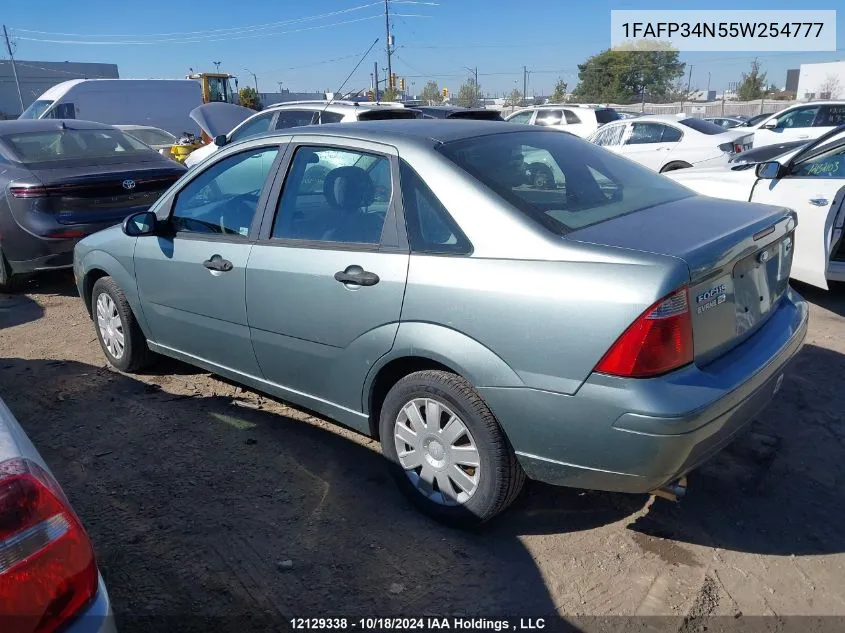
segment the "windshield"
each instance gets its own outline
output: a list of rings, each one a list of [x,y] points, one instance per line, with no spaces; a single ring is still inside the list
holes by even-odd
[[[606,109],[598,109],[595,111],[596,119],[599,124],[605,124],[612,121],[618,120],[621,118],[617,112],[611,108]]]
[[[36,100],[17,118],[22,119],[37,119],[55,102],[51,100]]]
[[[721,134],[725,132],[725,128],[721,127],[721,126],[706,120],[693,118],[689,118],[678,121],[680,124],[693,129],[701,133],[709,135]]]
[[[13,133],[0,136],[0,140],[4,141],[19,161],[25,164],[41,163],[61,160],[103,158],[118,156],[135,156],[152,152],[149,148],[139,141],[128,136],[117,130],[103,129],[75,130],[71,129],[59,130]]]
[[[644,167],[571,135],[545,132],[521,131],[493,134],[446,143],[437,148],[449,159],[521,211],[554,232],[562,234],[656,205],[688,197],[692,192]]]
[[[156,145],[168,145],[176,142],[176,137],[163,130],[142,128],[140,129],[133,129],[125,130],[126,133],[146,144],[151,146]]]

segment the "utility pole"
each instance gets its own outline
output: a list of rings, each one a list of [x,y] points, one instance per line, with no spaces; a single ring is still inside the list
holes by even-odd
[[[475,96],[476,106],[480,105],[480,90],[478,82],[478,71],[477,66],[475,68],[463,67],[474,75],[475,87]]]
[[[3,24],[3,32],[8,52],[10,59],[17,90],[21,107],[21,112],[25,109],[20,85],[16,69],[16,66],[12,48],[6,26]]]
[[[392,88],[391,84],[392,78],[392,66],[391,62],[392,48],[392,37],[390,33],[389,1],[390,0],[384,0],[385,10],[386,40],[387,66],[387,86]]]
[[[523,66],[523,105],[527,105],[527,79],[528,75],[527,66]]]
[[[691,86],[691,78],[693,66],[691,65],[689,66],[688,83],[686,93],[682,99],[681,106],[681,111],[683,111],[683,107],[686,99],[689,95]]]
[[[257,95],[258,93],[258,86],[257,75],[248,69],[244,68],[244,69],[247,73],[252,75],[254,79],[255,89]]]
[[[374,99],[376,102],[380,102],[379,95],[379,71],[378,64],[377,60],[374,64]]]

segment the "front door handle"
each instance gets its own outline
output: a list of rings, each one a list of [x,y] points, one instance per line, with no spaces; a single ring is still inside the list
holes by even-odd
[[[820,197],[810,198],[809,203],[815,206],[822,207],[826,206],[830,203],[826,198]]]
[[[375,273],[368,271],[357,265],[349,266],[344,270],[336,272],[334,275],[335,280],[341,283],[362,286],[372,286],[376,284],[380,281],[379,276]]]
[[[232,262],[223,258],[220,255],[216,254],[203,262],[203,266],[213,272],[227,272],[232,270],[233,266]]]

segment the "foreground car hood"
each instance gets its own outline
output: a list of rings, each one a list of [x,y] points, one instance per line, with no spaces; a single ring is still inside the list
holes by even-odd
[[[752,188],[757,179],[755,165],[740,166],[732,165],[721,165],[710,167],[696,167],[668,172],[663,175],[702,195],[709,196],[731,200],[746,201],[750,199]],[[739,169],[732,169],[732,167],[739,167]]]
[[[194,108],[189,114],[190,118],[198,124],[202,130],[212,138],[227,134],[240,123],[256,113],[254,110],[237,105],[221,102],[212,102]]]

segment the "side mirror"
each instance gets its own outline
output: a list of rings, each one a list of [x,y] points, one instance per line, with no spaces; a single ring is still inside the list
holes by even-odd
[[[221,147],[225,146],[227,144],[228,140],[226,135],[220,135],[216,136],[213,141],[216,146]]]
[[[143,211],[131,215],[125,218],[122,225],[123,232],[128,236],[135,237],[153,235],[156,233],[158,221],[155,213],[148,211]]]
[[[763,123],[762,127],[765,129],[773,130],[777,128],[778,124],[777,118],[772,118]]]
[[[758,178],[765,179],[776,179],[780,175],[782,167],[780,163],[773,161],[758,164],[756,167],[756,174]]]

